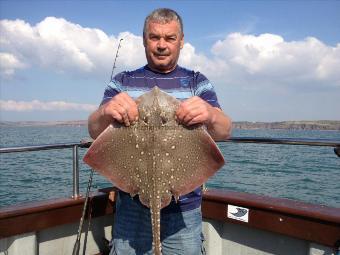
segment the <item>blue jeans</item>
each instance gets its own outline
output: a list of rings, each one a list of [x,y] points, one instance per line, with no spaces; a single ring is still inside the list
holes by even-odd
[[[113,234],[112,247],[110,255],[152,255],[152,232],[150,214],[150,210],[128,196],[124,195],[118,195],[116,205],[116,213]],[[201,207],[189,211],[169,213],[161,213],[161,231],[162,255],[199,255],[204,254],[203,246],[202,223]]]

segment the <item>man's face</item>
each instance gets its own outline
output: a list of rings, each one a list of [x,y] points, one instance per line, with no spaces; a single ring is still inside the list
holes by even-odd
[[[182,33],[180,31],[180,26],[177,21],[172,21],[168,23],[164,24],[154,22],[151,20],[147,26],[146,34],[144,36],[144,44],[146,56],[148,62],[148,66],[152,69],[157,71],[166,73],[172,71],[176,67],[180,52],[180,50],[183,46],[184,40]]]

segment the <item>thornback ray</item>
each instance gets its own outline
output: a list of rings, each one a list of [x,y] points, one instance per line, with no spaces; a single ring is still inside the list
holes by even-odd
[[[175,112],[180,103],[177,99],[162,91],[157,86],[150,91],[136,99],[139,113],[139,119],[135,124],[128,127],[118,124],[111,124],[103,131],[93,143],[84,157],[84,161],[91,167],[108,179],[117,187],[133,196],[138,194],[141,203],[150,209],[151,215],[154,254],[161,255],[160,224],[160,210],[171,203],[172,196],[177,200],[179,196],[187,194],[201,185],[220,168],[224,165],[224,159],[216,144],[202,125],[186,127],[176,122]]]

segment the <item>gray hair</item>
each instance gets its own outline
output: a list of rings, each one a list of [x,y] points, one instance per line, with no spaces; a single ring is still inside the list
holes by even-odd
[[[183,24],[182,19],[179,15],[178,13],[171,9],[165,8],[160,8],[155,10],[146,17],[144,24],[143,33],[143,37],[145,37],[147,30],[147,26],[150,21],[154,21],[161,24],[165,24],[171,22],[171,21],[175,21],[179,23],[180,27],[180,33],[183,34]]]

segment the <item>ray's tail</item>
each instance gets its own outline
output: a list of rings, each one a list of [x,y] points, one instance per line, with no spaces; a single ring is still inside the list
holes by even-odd
[[[161,250],[160,230],[160,216],[161,200],[159,199],[154,199],[154,202],[152,202],[150,207],[151,219],[152,226],[153,244],[153,250],[155,255],[162,255]]]

